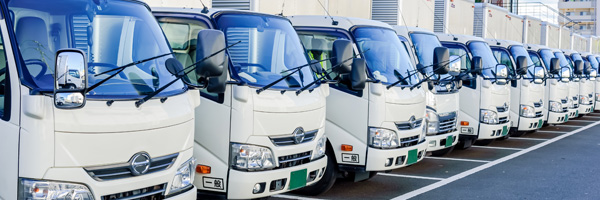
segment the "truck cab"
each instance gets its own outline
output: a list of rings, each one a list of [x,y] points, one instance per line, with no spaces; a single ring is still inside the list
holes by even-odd
[[[450,152],[458,142],[459,132],[457,128],[457,121],[459,110],[459,90],[462,86],[462,80],[459,80],[450,74],[439,76],[434,75],[434,65],[438,62],[442,62],[450,67],[450,70],[454,70],[456,76],[460,71],[461,59],[457,56],[438,61],[435,57],[436,48],[444,48],[437,37],[433,32],[418,27],[398,26],[392,26],[399,36],[401,40],[405,42],[413,61],[418,68],[423,68],[421,75],[425,77],[431,77],[427,83],[426,100],[427,106],[426,115],[429,121],[427,135],[428,146],[427,151],[432,153],[433,156],[442,156]]]
[[[599,63],[597,59],[597,56],[590,53],[582,53],[582,58],[589,64],[588,68],[584,68],[585,72],[585,76],[588,81],[592,82],[593,88],[593,97],[589,100],[593,101],[592,110],[589,112],[592,112],[597,109],[596,106],[597,99],[599,87],[598,86],[600,83],[597,79]]]
[[[546,69],[532,60],[527,51],[522,44],[514,41],[491,39],[486,39],[487,42],[498,61],[502,64],[506,65],[511,74],[516,74],[515,78],[509,82],[511,93],[510,115],[513,122],[511,125],[510,136],[518,137],[528,132],[533,132],[543,126],[544,122],[544,106],[543,108],[545,94],[545,85]]]
[[[486,41],[478,37],[463,35],[437,34],[443,46],[450,48],[450,56],[459,56],[462,60],[461,69],[463,72],[463,88],[459,91],[460,99],[459,126],[460,134],[458,148],[467,148],[477,141],[481,145],[488,145],[495,139],[503,137],[507,135],[511,126],[510,109],[510,102],[511,98],[509,76],[509,71],[505,65],[498,63]]]
[[[569,93],[567,102],[568,108],[568,119],[572,119],[578,116],[579,110],[579,81],[580,79],[576,72],[574,72],[575,67],[572,65],[574,65],[568,57],[566,57],[564,53],[559,49],[553,49],[554,56],[559,59],[561,68],[569,68],[571,76],[569,83]],[[583,64],[580,65],[583,67]]]
[[[0,32],[1,39],[0,50],[0,157],[3,166],[0,175],[0,199],[119,199],[126,198],[149,199],[196,199],[196,188],[191,184],[195,163],[193,156],[194,110],[200,104],[199,91],[191,89],[202,85],[189,85],[169,70],[178,64],[161,29],[145,3],[138,1],[46,0],[0,1]],[[208,78],[220,75],[214,64],[195,69],[201,72],[209,68],[214,69],[216,73],[197,74],[201,77]]]
[[[355,18],[320,16],[290,16],[289,18],[296,29],[306,50],[313,59],[322,60],[334,57],[335,45],[333,41],[344,40],[352,44],[354,49],[352,53],[366,60],[366,65],[361,68],[352,67],[356,76],[366,77],[366,85],[361,88],[351,87],[343,76],[332,75],[328,79],[332,88],[327,99],[327,111],[326,124],[328,155],[332,158],[327,165],[332,167],[331,174],[326,173],[320,188],[309,188],[315,191],[323,192],[329,189],[326,185],[334,183],[339,171],[355,181],[361,181],[372,177],[378,172],[396,169],[417,163],[425,157],[427,146],[426,138],[427,124],[425,113],[425,90],[422,86],[422,80],[411,61],[407,50],[399,40],[395,31],[387,24],[377,21]],[[331,71],[336,64],[325,60],[321,65],[325,71]]]
[[[297,34],[288,19],[278,16],[245,11],[187,8],[153,8],[153,12],[163,30],[180,62],[189,64],[205,50],[193,45],[195,40],[203,40],[203,31],[209,29],[221,30],[225,36],[225,42],[228,46],[228,72],[218,79],[226,81],[227,85],[222,92],[199,91],[203,103],[195,109],[196,123],[194,142],[194,156],[197,160],[194,185],[198,188],[202,199],[212,195],[223,196],[229,199],[249,199],[265,197],[298,189],[318,182],[323,175],[327,164],[325,126],[326,98],[329,94],[329,87],[325,84],[313,84],[319,82],[309,63],[309,57],[305,52]]]
[[[587,76],[590,72],[590,68],[589,63],[584,60],[579,52],[572,50],[562,50],[566,57],[570,60],[574,67],[573,71],[579,83],[578,99],[579,107],[576,112],[576,116],[583,115],[587,114],[593,111],[593,104],[594,90],[595,82],[590,80]]]
[[[544,101],[544,120],[545,124],[554,125],[563,123],[568,121],[568,115],[569,85],[570,77],[571,75],[570,68],[566,67],[561,67],[559,59],[556,57],[550,48],[541,45],[529,44],[525,44],[525,46],[528,51],[531,58],[535,65],[543,66],[548,73],[545,86]]]

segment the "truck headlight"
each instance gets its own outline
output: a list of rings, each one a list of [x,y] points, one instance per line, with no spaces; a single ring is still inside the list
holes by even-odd
[[[498,116],[496,112],[491,110],[481,109],[480,112],[480,121],[481,123],[490,124],[498,124],[499,122]]]
[[[399,142],[398,137],[396,132],[392,130],[381,128],[370,127],[369,130],[369,146],[373,147],[374,148],[384,148],[382,149],[390,148],[394,148],[398,147]]]
[[[600,101],[600,94],[596,94],[596,101]],[[600,80],[600,79],[599,78],[599,80]]]
[[[569,99],[567,103],[568,104],[568,108],[572,108],[571,109],[575,108],[575,107],[574,103],[572,99]]]
[[[422,127],[422,132],[420,136],[420,140],[419,141],[421,142],[425,140],[427,135],[429,134],[429,130],[428,132],[429,127],[429,123],[430,123],[428,119],[426,118],[424,118],[422,124],[423,122]]]
[[[589,104],[590,99],[589,98],[588,96],[584,95],[580,95],[579,102],[581,104]]]
[[[173,179],[173,181],[171,185],[170,193],[175,193],[181,191],[190,187],[192,187],[194,177],[195,167],[195,163],[196,159],[192,157],[192,158],[181,164],[176,173]]]
[[[316,159],[320,158],[324,156],[326,151],[326,141],[327,139],[325,135],[318,140],[317,145],[315,151],[314,159]]]
[[[272,152],[269,148],[252,145],[232,143],[231,151],[232,165],[235,169],[254,170],[262,170],[275,168],[275,160]]]
[[[438,133],[439,131],[439,117],[437,114],[437,113],[432,110],[427,109],[426,112],[426,118],[428,121],[428,123],[426,127],[426,135],[434,135]]]
[[[520,105],[520,116],[528,118],[535,118],[536,116],[535,109],[532,107],[534,106]]]
[[[562,103],[554,101],[549,101],[549,107],[551,112],[562,112]]]
[[[21,179],[20,182],[21,191],[18,199],[32,199],[55,200],[71,199],[84,200],[92,200],[94,199],[92,194],[88,187],[82,184],[72,183],[57,182],[53,181],[48,181],[25,179]]]

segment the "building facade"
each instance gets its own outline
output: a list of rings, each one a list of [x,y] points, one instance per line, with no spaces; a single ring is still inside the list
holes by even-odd
[[[560,13],[574,21],[573,22],[563,23],[561,21],[561,25],[571,28],[576,32],[583,35],[597,35],[600,31],[600,27],[596,25],[597,20],[600,16],[598,12],[595,11],[598,9],[598,4],[596,0],[559,0],[558,6]]]

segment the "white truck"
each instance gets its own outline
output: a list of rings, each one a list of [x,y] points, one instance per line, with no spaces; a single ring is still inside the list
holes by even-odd
[[[544,100],[544,108],[545,114],[543,119],[545,124],[554,125],[563,123],[569,120],[568,113],[569,84],[571,73],[569,67],[561,67],[559,59],[555,57],[555,56],[551,49],[545,46],[533,44],[524,44],[529,53],[530,57],[536,66],[542,66],[547,70],[548,74],[546,81]]]
[[[404,26],[392,26],[399,36],[402,41],[406,43],[408,49],[418,69],[422,69],[422,75],[432,77],[428,82],[426,97],[427,108],[426,115],[429,121],[427,135],[428,146],[427,151],[432,153],[433,156],[443,156],[450,152],[458,142],[459,132],[457,128],[457,121],[459,110],[459,90],[462,86],[462,80],[457,80],[450,74],[439,76],[433,75],[433,66],[438,62],[442,62],[450,65],[448,69],[453,70],[455,77],[460,71],[461,61],[458,56],[450,57],[449,60],[439,60],[433,56],[436,48],[443,47],[437,37],[433,32],[421,28]]]
[[[205,29],[215,29],[223,31],[228,45],[232,45],[227,52],[229,59],[229,71],[220,78],[228,83],[223,92],[219,93],[200,91],[203,103],[194,111],[197,118],[194,140],[194,156],[197,160],[195,184],[203,198],[209,198],[213,195],[224,196],[229,199],[248,199],[265,197],[298,189],[317,182],[322,178],[327,164],[325,126],[326,98],[329,94],[328,84],[320,84],[299,39],[297,34],[288,19],[279,16],[243,11],[229,10],[174,8],[153,8],[154,14],[165,33],[178,59],[185,64],[202,54],[205,50],[193,45],[195,40],[203,40],[201,32]]]
[[[583,115],[587,114],[593,111],[593,107],[594,89],[595,83],[586,76],[589,75],[591,66],[587,63],[583,59],[580,53],[576,51],[572,50],[563,50],[563,52],[573,64],[574,68],[575,77],[577,77],[579,82],[579,93],[578,97],[579,107],[577,111],[576,116]]]
[[[409,54],[398,38],[396,32],[387,24],[377,21],[355,18],[320,16],[290,16],[289,18],[296,29],[306,49],[312,59],[321,60],[334,57],[335,40],[343,40],[352,42],[354,46],[354,54],[359,55],[366,60],[366,69],[353,70],[368,79],[365,88],[353,88],[348,86],[346,77],[334,75],[327,78],[331,82],[331,90],[327,100],[326,130],[327,134],[327,154],[330,158],[326,172],[321,182],[306,189],[308,194],[317,194],[327,191],[336,180],[338,172],[355,181],[361,181],[375,176],[378,171],[388,171],[417,163],[425,157],[427,146],[426,138],[427,124],[425,113],[425,92],[415,67],[410,60]],[[326,71],[331,71],[335,63],[325,61],[320,64]]]
[[[196,189],[192,183],[195,164],[193,155],[194,108],[199,105],[198,90],[189,90],[193,87],[206,87],[185,82],[171,72],[180,65],[173,56],[162,30],[145,3],[137,1],[24,0],[20,1],[1,2],[0,30],[2,39],[0,71],[0,157],[2,161],[0,173],[0,199],[176,199],[196,199]],[[225,58],[225,54],[217,54],[209,59],[213,61],[195,69],[196,75],[205,78],[213,78],[221,74],[223,67],[218,65],[219,57]],[[206,38],[205,45],[218,48],[213,42],[224,34],[217,32]],[[64,77],[80,78],[69,82]]]
[[[598,64],[597,56],[590,53],[584,53],[581,55],[583,59],[590,66],[585,66],[588,68],[584,68],[585,76],[585,78],[589,81],[591,86],[587,86],[589,87],[593,87],[593,95],[590,100],[594,103],[592,103],[592,108],[590,112],[594,112],[594,110],[597,110],[596,105],[596,104],[598,97],[598,90],[599,90],[598,86],[600,82],[597,81],[599,62]]]
[[[482,38],[464,35],[438,34],[443,46],[450,48],[450,56],[458,56],[462,59],[461,70],[463,70],[463,88],[459,91],[460,99],[460,109],[458,121],[460,122],[459,130],[460,130],[459,143],[456,147],[463,148],[467,148],[477,141],[481,145],[488,145],[495,139],[503,137],[507,135],[510,127],[511,120],[509,115],[511,95],[508,83],[509,75],[508,70],[506,66],[498,63],[489,46]]]
[[[600,102],[600,80],[597,76],[595,79],[595,88],[594,107],[594,111],[599,111],[600,109],[599,107],[598,109],[598,102]],[[589,55],[588,58],[590,61],[593,68],[594,69],[596,70],[596,73],[598,73],[600,69],[600,56],[598,55]]]
[[[578,61],[577,66],[567,57],[565,55],[560,49],[552,49],[555,57],[559,59],[559,64],[561,68],[569,68],[570,70],[571,76],[569,84],[569,93],[567,102],[568,108],[568,119],[572,119],[578,116],[579,112],[579,89],[580,85],[579,82],[580,78],[579,71],[583,71],[583,62]]]
[[[544,106],[545,88],[544,83],[546,76],[546,71],[544,67],[533,62],[523,44],[514,41],[506,40],[486,39],[486,40],[498,62],[507,66],[509,73],[517,77],[509,82],[511,92],[510,117],[512,120],[509,136],[517,137],[521,136],[528,132],[533,132],[543,126],[544,122]]]

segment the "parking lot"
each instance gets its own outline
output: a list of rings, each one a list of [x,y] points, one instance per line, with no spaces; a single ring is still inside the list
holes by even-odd
[[[600,126],[600,113],[592,113],[557,126],[547,126],[534,133],[527,134],[521,137],[513,137],[503,141],[495,141],[487,146],[474,146],[466,150],[456,150],[443,157],[426,157],[423,161],[408,167],[399,169],[386,173],[380,173],[375,177],[367,181],[356,183],[339,179],[330,191],[317,197],[303,197],[296,194],[278,195],[270,199],[410,199],[479,199],[483,198],[502,199],[597,199],[600,193],[597,189],[600,184],[597,180],[600,176],[598,166],[600,159],[597,155],[600,150]]]

